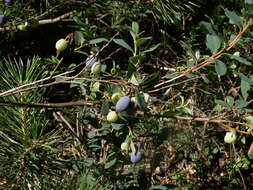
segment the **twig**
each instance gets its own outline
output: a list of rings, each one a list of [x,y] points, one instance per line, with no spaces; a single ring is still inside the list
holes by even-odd
[[[47,77],[43,79],[38,80],[27,84],[22,85],[18,87],[13,88],[4,92],[0,93],[0,97],[2,97],[6,96],[6,94],[14,93],[15,92],[21,89],[26,87],[35,85],[42,82],[55,78],[68,74],[74,72],[73,69],[72,71],[68,71],[57,75],[50,77],[52,76]]]
[[[185,120],[196,121],[203,122],[214,123],[219,124],[219,126],[227,130],[231,129],[231,127],[227,125],[223,124],[226,123],[228,123],[242,125],[249,127],[253,129],[253,126],[246,123],[235,122],[226,120],[218,119],[207,118],[203,118],[197,117],[199,118],[190,117],[176,116],[172,117],[179,120]],[[235,130],[238,132],[244,134],[248,134],[248,135],[252,133],[246,131],[242,131],[238,129]]]
[[[85,77],[74,77],[76,78],[70,77],[60,77],[66,80],[72,80],[70,79],[80,80],[93,81],[105,83],[109,83],[117,85],[124,85],[124,86],[129,84],[129,82],[123,80],[119,80],[111,79],[113,80],[108,80],[96,79],[98,78],[94,79]]]
[[[63,116],[60,112],[54,112],[54,113],[56,116],[57,117],[64,123],[65,123],[68,128],[77,139],[81,142],[81,140],[76,133],[72,127],[69,123]]]
[[[80,101],[72,102],[54,103],[42,103],[24,102],[10,102],[0,101],[0,106],[4,106],[21,107],[37,107],[54,108],[70,107],[79,106],[91,106],[97,103],[99,102],[92,101],[94,102]]]
[[[198,77],[191,78],[180,82],[171,84],[172,85],[165,86],[154,90],[150,90],[149,93],[153,93],[161,90],[166,89],[173,86],[178,86],[176,85],[182,84],[193,80],[203,77],[201,76],[196,76]]]
[[[72,11],[67,13],[66,13],[58,17],[51,19],[47,19],[39,20],[39,25],[42,25],[55,23],[60,21],[65,18],[70,16],[72,14],[76,12],[77,11]]]
[[[55,18],[50,19],[46,19],[40,20],[38,22],[39,25],[51,24],[54,23],[59,22],[65,18],[69,17],[72,14],[76,12],[77,11],[73,11],[69,12]],[[11,26],[9,27],[4,27],[0,28],[0,32],[3,31],[7,31],[16,30],[17,28],[17,26]]]
[[[187,75],[188,74],[195,72],[211,63],[213,59],[217,59],[221,57],[225,52],[229,50],[234,46],[235,46],[241,37],[247,30],[249,27],[253,22],[253,20],[250,18],[247,23],[243,26],[243,28],[238,34],[234,40],[227,46],[222,49],[218,52],[212,55],[206,60],[203,61],[197,65],[196,65],[189,69],[185,71],[181,72],[181,74],[167,81],[165,81],[161,83],[153,87],[156,88],[157,88],[165,84],[171,83],[172,82]]]

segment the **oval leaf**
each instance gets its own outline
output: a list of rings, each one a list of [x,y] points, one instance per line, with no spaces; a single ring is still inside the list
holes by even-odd
[[[129,50],[133,53],[134,53],[134,52],[130,46],[122,39],[113,39],[114,42],[119,45]]]
[[[89,44],[97,44],[103,42],[107,42],[109,41],[105,38],[97,38],[92,40],[91,41],[90,39]]]
[[[227,70],[227,68],[225,64],[219,60],[216,60],[215,63],[215,69],[218,75],[222,76],[226,74]]]
[[[213,53],[217,52],[221,45],[221,41],[219,37],[216,35],[212,35],[208,34],[206,37],[206,45],[211,52]]]
[[[225,13],[226,16],[230,19],[230,23],[234,24],[240,28],[241,28],[243,24],[243,21],[235,12],[231,11],[227,10],[229,9],[224,9]]]

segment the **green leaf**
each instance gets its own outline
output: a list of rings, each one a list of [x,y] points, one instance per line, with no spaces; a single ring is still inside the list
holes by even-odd
[[[245,108],[248,104],[248,102],[243,100],[236,100],[235,102],[235,106],[238,108]]]
[[[147,41],[151,39],[151,37],[144,37],[142,38],[138,38],[140,39],[136,40],[136,46],[139,47],[143,44],[147,42]]]
[[[82,32],[78,31],[75,31],[75,32],[74,36],[75,44],[79,46],[83,44],[85,40],[83,35]]]
[[[134,42],[136,41],[137,36],[134,32],[130,31],[130,33],[132,37]]]
[[[236,12],[230,11],[226,8],[223,10],[225,11],[225,15],[229,18],[231,23],[236,25],[240,28],[241,28],[243,24],[243,20],[235,13]]]
[[[144,54],[152,52],[157,49],[160,45],[160,43],[155,45],[154,45],[147,49],[141,52],[142,53]]]
[[[221,41],[219,37],[217,35],[213,35],[207,34],[206,39],[206,45],[211,52],[213,53],[217,52],[221,45]]]
[[[248,93],[249,89],[250,91],[250,84],[246,81],[245,80],[241,80],[240,88],[242,95],[245,101],[246,100],[247,100],[249,94]]]
[[[84,83],[86,81],[84,80],[76,79],[72,81],[74,82],[70,84],[70,88],[77,87],[78,87]],[[78,83],[79,83],[79,84],[78,85]]]
[[[132,31],[136,34],[134,35],[138,35],[139,31],[139,24],[136,22],[132,22]]]
[[[114,159],[109,162],[108,161],[105,165],[105,169],[111,168],[112,166],[116,164],[117,160],[115,157]]]
[[[79,25],[83,27],[86,27],[88,25],[86,24],[80,20],[76,15],[74,18],[73,16],[73,20]]]
[[[215,100],[215,103],[224,107],[228,107],[228,104],[225,102],[221,100]]]
[[[218,75],[222,76],[226,74],[227,72],[227,68],[225,64],[221,61],[219,60],[215,60],[215,69]]]
[[[241,79],[242,80],[246,81],[247,82],[251,85],[253,85],[253,81],[242,73],[239,72],[238,75]]]
[[[215,25],[212,25],[211,23],[203,21],[201,21],[200,24],[201,24],[207,29],[210,34],[215,35],[216,35],[216,33],[213,28]]]
[[[197,63],[197,59],[195,55],[195,53],[192,48],[190,44],[183,42],[185,41],[180,41],[180,45],[187,50],[187,54],[189,54],[189,56],[193,59],[195,64]]]
[[[143,86],[145,88],[149,87],[155,84],[159,79],[159,75],[158,73],[154,73],[150,75],[149,75],[143,79],[141,83],[140,82],[140,86]]]
[[[133,49],[122,39],[113,39],[114,42],[119,45],[129,50],[133,53],[134,53]]]
[[[141,80],[136,78],[135,74],[132,74],[132,76],[130,80],[131,83],[137,86],[140,84]]]
[[[89,44],[97,44],[103,42],[107,42],[109,41],[105,38],[97,38],[92,40],[91,41],[90,39]]]
[[[109,103],[106,101],[102,101],[102,105],[101,110],[102,115],[107,116],[107,115],[109,111]]]
[[[137,102],[137,103],[141,110],[146,110],[147,106],[147,103],[145,101],[144,95],[138,92],[136,92],[135,95]]]
[[[136,66],[135,65],[137,64],[135,64],[131,61],[130,62],[128,66],[127,78],[130,78],[135,71],[136,73]],[[130,61],[131,59],[130,57]]]
[[[165,186],[159,185],[152,185],[151,188],[153,190],[153,189],[156,190],[165,190],[169,189]]]
[[[234,105],[234,98],[230,96],[227,96],[226,99],[227,104],[230,108],[231,107]]]
[[[123,127],[121,126],[124,126],[124,124],[112,123],[111,125],[113,129],[118,130],[119,130]]]
[[[230,54],[230,58],[233,59],[237,60],[237,61],[246,65],[251,65],[251,62],[247,61],[248,60],[239,56],[231,55]]]

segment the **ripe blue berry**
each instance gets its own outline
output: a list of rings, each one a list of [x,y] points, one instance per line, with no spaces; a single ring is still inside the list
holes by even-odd
[[[85,62],[86,62],[86,68],[91,69],[93,65],[97,62],[97,57],[95,55],[91,55],[88,57],[87,58]]]
[[[120,98],[116,105],[116,111],[123,111],[127,110],[130,104],[130,97],[128,96],[124,96]]]
[[[6,22],[7,18],[4,14],[0,14],[0,25],[4,25]]]
[[[136,163],[140,161],[142,157],[142,153],[140,151],[140,144],[141,146],[140,142],[136,142],[138,143],[134,143],[135,149],[136,147],[136,152],[132,152],[130,156],[130,159],[132,163]]]
[[[6,6],[10,6],[12,4],[12,0],[4,0]]]
[[[142,153],[140,152],[133,153],[133,151],[130,156],[130,158],[132,163],[136,163],[140,161],[142,157]]]

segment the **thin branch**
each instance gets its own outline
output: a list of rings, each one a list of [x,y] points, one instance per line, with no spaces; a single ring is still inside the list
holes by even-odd
[[[68,17],[72,14],[76,12],[77,11],[72,11],[70,12],[69,12],[55,18],[50,19],[46,19],[40,20],[38,22],[39,25],[51,24],[54,23],[59,22]],[[8,27],[4,27],[0,28],[0,32],[3,31],[7,31],[16,30],[17,28],[17,26],[10,26]]]
[[[0,106],[4,106],[21,107],[37,107],[54,108],[70,107],[81,106],[91,106],[98,103],[99,102],[93,101],[94,102],[80,101],[72,102],[54,103],[42,103],[24,102],[10,102],[0,101]]]
[[[207,118],[203,118],[197,117],[199,118],[190,117],[176,116],[172,117],[179,120],[197,121],[201,122],[214,123],[219,124],[219,126],[227,130],[231,129],[231,127],[230,126],[223,124],[226,123],[235,124],[245,126],[252,128],[253,128],[253,126],[246,123],[235,122],[226,120],[218,119]],[[235,130],[239,133],[245,134],[249,134],[248,135],[252,133],[246,131],[242,131],[238,129]]]
[[[70,124],[63,116],[60,112],[54,112],[55,116],[64,123],[65,123],[68,128],[77,139],[81,142],[81,140],[76,133]]]
[[[18,87],[13,88],[4,92],[0,93],[0,97],[3,97],[7,95],[5,94],[9,94],[19,90],[26,87],[35,85],[42,82],[55,78],[66,75],[67,74],[74,72],[73,69],[72,71],[68,71],[57,75],[50,77],[52,76],[47,77],[43,79],[38,80],[27,84],[22,85]]]
[[[192,73],[199,70],[200,69],[210,64],[210,62],[211,64],[213,59],[217,59],[221,57],[225,52],[229,50],[237,44],[243,34],[246,32],[250,25],[252,25],[253,21],[253,19],[250,18],[247,23],[243,26],[243,28],[237,35],[233,41],[227,46],[222,49],[218,52],[212,55],[206,60],[203,61],[197,65],[196,65],[189,69],[185,71],[181,72],[181,74],[167,81],[165,81],[161,83],[154,86],[154,88],[157,88],[165,84],[171,83],[172,82],[187,75],[188,74]]]

